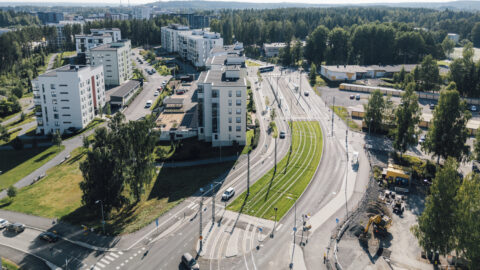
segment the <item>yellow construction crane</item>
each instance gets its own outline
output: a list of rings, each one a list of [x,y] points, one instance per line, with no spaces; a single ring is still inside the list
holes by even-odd
[[[372,224],[374,225],[374,229],[373,229],[375,234],[385,235],[387,231],[387,230],[391,225],[392,221],[388,216],[384,215],[377,215],[370,217],[370,218],[366,227],[365,226],[364,234],[365,236],[368,232],[369,228]]]

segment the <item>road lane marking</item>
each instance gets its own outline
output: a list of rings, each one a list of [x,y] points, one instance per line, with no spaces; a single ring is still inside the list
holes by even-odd
[[[284,224],[279,224],[276,229],[276,231],[279,231],[280,229],[283,225]]]
[[[119,251],[118,250],[118,254],[123,255],[123,252]]]
[[[121,268],[119,267],[118,265],[116,268],[117,270]]]
[[[105,265],[101,264],[103,263],[97,262],[96,265],[101,266],[99,267],[105,268]]]
[[[118,257],[120,256],[114,253],[111,253],[109,254],[116,258],[120,258]]]
[[[106,254],[105,258],[111,261],[114,261],[115,259],[107,255]]]
[[[93,269],[96,270],[101,270],[101,269],[95,266],[93,266]]]

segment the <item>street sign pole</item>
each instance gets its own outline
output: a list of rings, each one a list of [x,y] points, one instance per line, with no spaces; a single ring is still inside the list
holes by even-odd
[[[248,151],[247,156],[247,197],[249,196],[250,192],[250,151]]]
[[[212,193],[212,225],[214,225],[215,221],[215,197],[214,186],[212,183],[211,187]]]
[[[199,242],[200,240],[199,247],[199,254],[202,250],[203,246],[202,225],[202,218],[203,200],[203,188],[200,188],[200,196],[202,196],[201,200],[200,201],[199,210],[200,214],[199,219]]]

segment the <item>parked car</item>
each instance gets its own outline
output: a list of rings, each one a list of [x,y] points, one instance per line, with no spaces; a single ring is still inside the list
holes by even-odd
[[[0,229],[1,229],[5,228],[8,224],[8,221],[4,219],[1,219],[0,217]]]
[[[162,83],[162,85],[166,85],[167,83],[168,82],[164,80]]]
[[[153,100],[147,100],[145,107],[146,108],[150,108],[151,107],[153,102],[151,101]]]
[[[12,232],[19,233],[23,232],[25,229],[25,228],[24,224],[18,223],[11,223],[13,224],[8,224],[6,228],[7,230]]]
[[[431,103],[429,106],[430,109],[433,110],[434,110],[435,106],[435,104]]]
[[[159,95],[159,91],[155,91],[154,94],[154,96],[158,96]]]
[[[223,194],[222,196],[222,200],[226,201],[230,199],[230,198],[234,196],[235,192],[234,188],[233,187],[229,187]]]
[[[281,131],[279,135],[280,139],[284,139],[286,135],[287,134],[283,131]]]
[[[161,86],[157,88],[157,92],[158,90],[159,92],[162,91],[163,87]]]
[[[360,98],[361,98],[359,94],[357,94],[355,98],[356,100],[360,100]]]
[[[354,95],[350,95],[350,99],[353,99],[351,100],[355,99],[355,96]]]
[[[422,135],[419,140],[420,145],[421,144],[425,142],[426,136],[424,135]]]
[[[304,91],[304,95],[307,96],[309,96],[309,91]]]
[[[477,112],[477,107],[474,105],[472,105],[471,108],[470,108],[472,112]]]
[[[181,259],[183,264],[188,268],[186,269],[196,270],[200,270],[199,265],[190,253],[187,253],[183,254]]]
[[[52,232],[44,232],[39,235],[39,238],[46,241],[50,243],[56,242],[61,238],[58,235]]]

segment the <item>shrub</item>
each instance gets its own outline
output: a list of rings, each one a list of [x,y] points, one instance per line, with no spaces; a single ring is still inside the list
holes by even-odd
[[[16,187],[12,186],[10,186],[7,190],[7,196],[11,198],[15,197],[17,195],[17,191]]]

